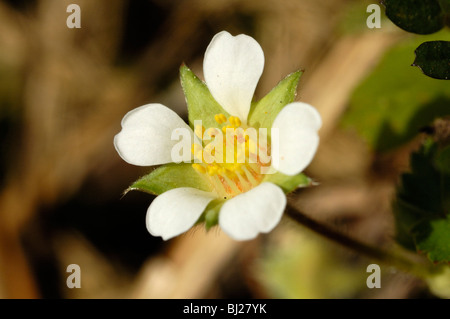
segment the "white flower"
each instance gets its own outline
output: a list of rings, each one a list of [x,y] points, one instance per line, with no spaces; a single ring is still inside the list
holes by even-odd
[[[213,200],[220,200],[218,222],[224,232],[236,240],[247,240],[270,231],[279,223],[286,205],[286,197],[283,190],[269,178],[258,173],[256,169],[261,164],[209,164],[203,162],[185,167],[194,168],[207,187],[172,187],[154,199],[148,210],[146,221],[149,232],[166,240],[187,231],[196,223]],[[230,117],[217,113],[215,119],[217,127],[241,127],[245,129],[261,123],[260,117],[251,118],[251,104],[255,89],[264,68],[264,54],[259,44],[252,38],[246,35],[231,36],[228,32],[223,31],[214,36],[205,53],[203,68],[206,85],[212,96]],[[170,139],[173,130],[188,129],[193,142],[196,134],[177,114],[161,104],[148,104],[135,109],[126,114],[122,122],[122,131],[115,136],[114,144],[119,155],[130,164],[148,166],[172,163],[171,150],[177,142]],[[283,107],[270,123],[271,128],[277,130],[277,138],[272,138],[271,147],[279,151],[277,160],[272,161],[273,168],[284,175],[295,176],[304,170],[312,160],[319,143],[318,131],[321,126],[321,117],[313,107],[305,103],[293,102]],[[210,113],[199,120],[209,121]],[[246,151],[252,148],[246,143]]]

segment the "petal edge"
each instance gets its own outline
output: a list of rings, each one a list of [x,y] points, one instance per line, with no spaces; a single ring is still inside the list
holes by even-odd
[[[203,65],[205,81],[212,95],[221,106],[229,113],[240,118],[242,121],[246,122],[256,86],[263,71],[264,65],[264,54],[262,49],[258,42],[250,36],[242,34],[234,36],[224,30],[214,36],[206,50]]]
[[[266,182],[259,185],[253,189],[245,193],[239,195],[225,202],[221,209],[219,217],[219,224],[223,231],[236,240],[247,240],[255,238],[260,233],[266,233],[272,230],[280,221],[286,205],[286,197],[283,191],[277,185]]]
[[[193,135],[192,131],[188,125],[172,110],[161,104],[153,103],[138,107],[128,112],[122,120],[122,130],[114,138],[114,145],[116,150],[123,160],[131,164],[139,166],[151,166],[169,163],[173,162],[171,154],[172,149],[179,141],[171,140],[172,132],[176,130],[186,130],[190,135],[192,144]]]
[[[146,222],[147,229],[152,236],[160,236],[165,240],[175,237],[189,230],[198,220],[207,206],[215,197],[212,193],[203,191],[193,188],[184,187],[170,190],[160,195],[154,199],[147,211]]]
[[[322,124],[320,115],[316,109],[308,104],[300,102],[289,103],[285,108],[283,108],[275,119],[272,126],[272,164],[274,168],[284,174],[292,176],[302,172],[311,162],[315,154],[319,144],[319,138],[318,131]],[[278,134],[274,134],[277,130]]]

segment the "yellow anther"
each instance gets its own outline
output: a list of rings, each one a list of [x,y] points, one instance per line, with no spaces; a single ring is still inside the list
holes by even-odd
[[[223,127],[222,126],[222,131],[225,135],[226,133],[227,128],[233,128],[233,126],[231,125],[227,125]]]
[[[197,125],[195,128],[195,134],[198,138],[202,139],[203,137],[203,135],[205,131],[205,129],[203,125]]]
[[[229,119],[228,119],[231,125],[236,128],[241,126],[241,121],[238,117],[232,116],[230,116]]]
[[[227,120],[224,114],[216,114],[214,117],[215,121],[219,124],[225,123]]]
[[[191,165],[193,166],[192,167],[198,172],[203,174],[207,172],[206,171],[205,167],[199,164],[195,163]]]
[[[219,170],[219,167],[215,165],[211,165],[209,166],[208,166],[207,170],[209,175],[211,176],[216,174]]]
[[[260,158],[257,151],[265,149],[259,143],[258,135],[251,129],[241,122],[240,118],[236,116],[231,116],[227,117],[223,114],[216,114],[213,119],[219,124],[207,129],[198,122],[194,123],[194,132],[196,136],[205,140],[203,143],[196,142],[191,145],[195,161],[191,164],[194,170],[208,179],[217,194],[220,198],[232,198],[237,195],[247,191],[260,184],[262,178],[259,172],[261,165]],[[226,129],[230,129],[229,133]],[[266,147],[270,150],[270,146]]]

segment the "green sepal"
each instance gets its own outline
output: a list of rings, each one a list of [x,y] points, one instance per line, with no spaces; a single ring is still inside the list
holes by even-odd
[[[137,190],[155,195],[159,195],[171,189],[182,187],[190,187],[205,191],[211,191],[211,188],[206,179],[193,169],[191,163],[181,163],[179,164],[167,164],[156,169],[133,183],[125,192],[126,193],[132,190]]]
[[[280,111],[288,104],[294,101],[296,94],[298,83],[303,71],[299,70],[289,75],[285,78],[263,98],[257,102],[252,104],[249,114],[248,121],[249,125],[255,128],[267,128],[270,137],[270,129],[272,126],[273,122]]]
[[[183,65],[180,68],[180,77],[181,83],[186,99],[188,110],[188,117],[190,125],[193,129],[194,121],[198,120],[202,120],[202,125],[206,128],[218,127],[218,125],[214,118],[214,115],[219,114],[224,114],[227,118],[229,115],[218,103],[213,97],[205,83],[200,80],[187,66]]]
[[[205,224],[205,228],[207,231],[218,224],[220,210],[222,206],[225,202],[225,200],[219,199],[215,199],[209,203],[199,220],[199,222],[204,222]]]
[[[291,176],[283,174],[281,172],[277,172],[273,174],[267,174],[264,178],[262,182],[270,182],[275,184],[279,186],[285,193],[289,193],[300,187],[308,187],[313,185],[312,180],[304,174],[302,173],[295,175]]]

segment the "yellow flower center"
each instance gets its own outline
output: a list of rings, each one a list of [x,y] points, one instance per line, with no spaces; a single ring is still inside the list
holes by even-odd
[[[258,134],[254,128],[249,128],[243,124],[238,117],[232,116],[228,118],[223,114],[216,114],[214,118],[219,127],[206,129],[201,125],[195,125],[194,132],[198,138],[202,139],[204,146],[197,144],[192,144],[192,152],[197,162],[191,165],[197,172],[205,176],[209,181],[217,196],[224,199],[228,199],[251,189],[260,184],[263,178],[261,168],[267,165],[267,151],[270,149],[266,143],[261,143]]]

